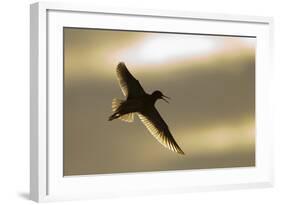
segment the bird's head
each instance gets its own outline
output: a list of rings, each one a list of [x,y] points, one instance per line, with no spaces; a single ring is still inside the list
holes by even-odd
[[[152,95],[155,100],[160,99],[164,100],[165,102],[169,103],[167,99],[170,99],[170,97],[165,96],[161,91],[157,90],[153,92]]]

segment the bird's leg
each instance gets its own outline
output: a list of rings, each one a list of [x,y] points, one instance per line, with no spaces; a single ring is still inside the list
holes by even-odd
[[[115,113],[111,115],[108,120],[111,121],[119,117],[120,117],[120,113]]]

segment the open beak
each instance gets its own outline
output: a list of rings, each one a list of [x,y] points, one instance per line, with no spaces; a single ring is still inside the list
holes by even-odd
[[[162,98],[165,102],[169,103],[170,102],[166,99],[172,99],[170,97],[163,95],[162,94],[161,100]]]

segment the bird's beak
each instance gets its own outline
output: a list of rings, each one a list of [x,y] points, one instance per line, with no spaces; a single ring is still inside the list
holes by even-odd
[[[170,97],[163,95],[162,94],[161,100],[162,98],[165,102],[169,103],[169,101],[167,100],[168,99],[172,99]],[[168,98],[166,99],[165,98],[166,98]]]

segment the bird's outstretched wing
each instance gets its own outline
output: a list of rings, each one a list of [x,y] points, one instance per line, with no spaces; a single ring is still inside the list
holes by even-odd
[[[171,133],[167,125],[155,107],[152,108],[142,113],[138,113],[139,118],[140,118],[143,123],[147,128],[152,135],[164,146],[169,149],[180,154],[184,154],[184,153],[176,142]]]
[[[120,62],[117,67],[117,75],[119,83],[120,86],[123,93],[128,99],[141,96],[145,94],[145,92],[137,79],[135,79],[131,73],[129,71],[126,66],[123,62]]]

